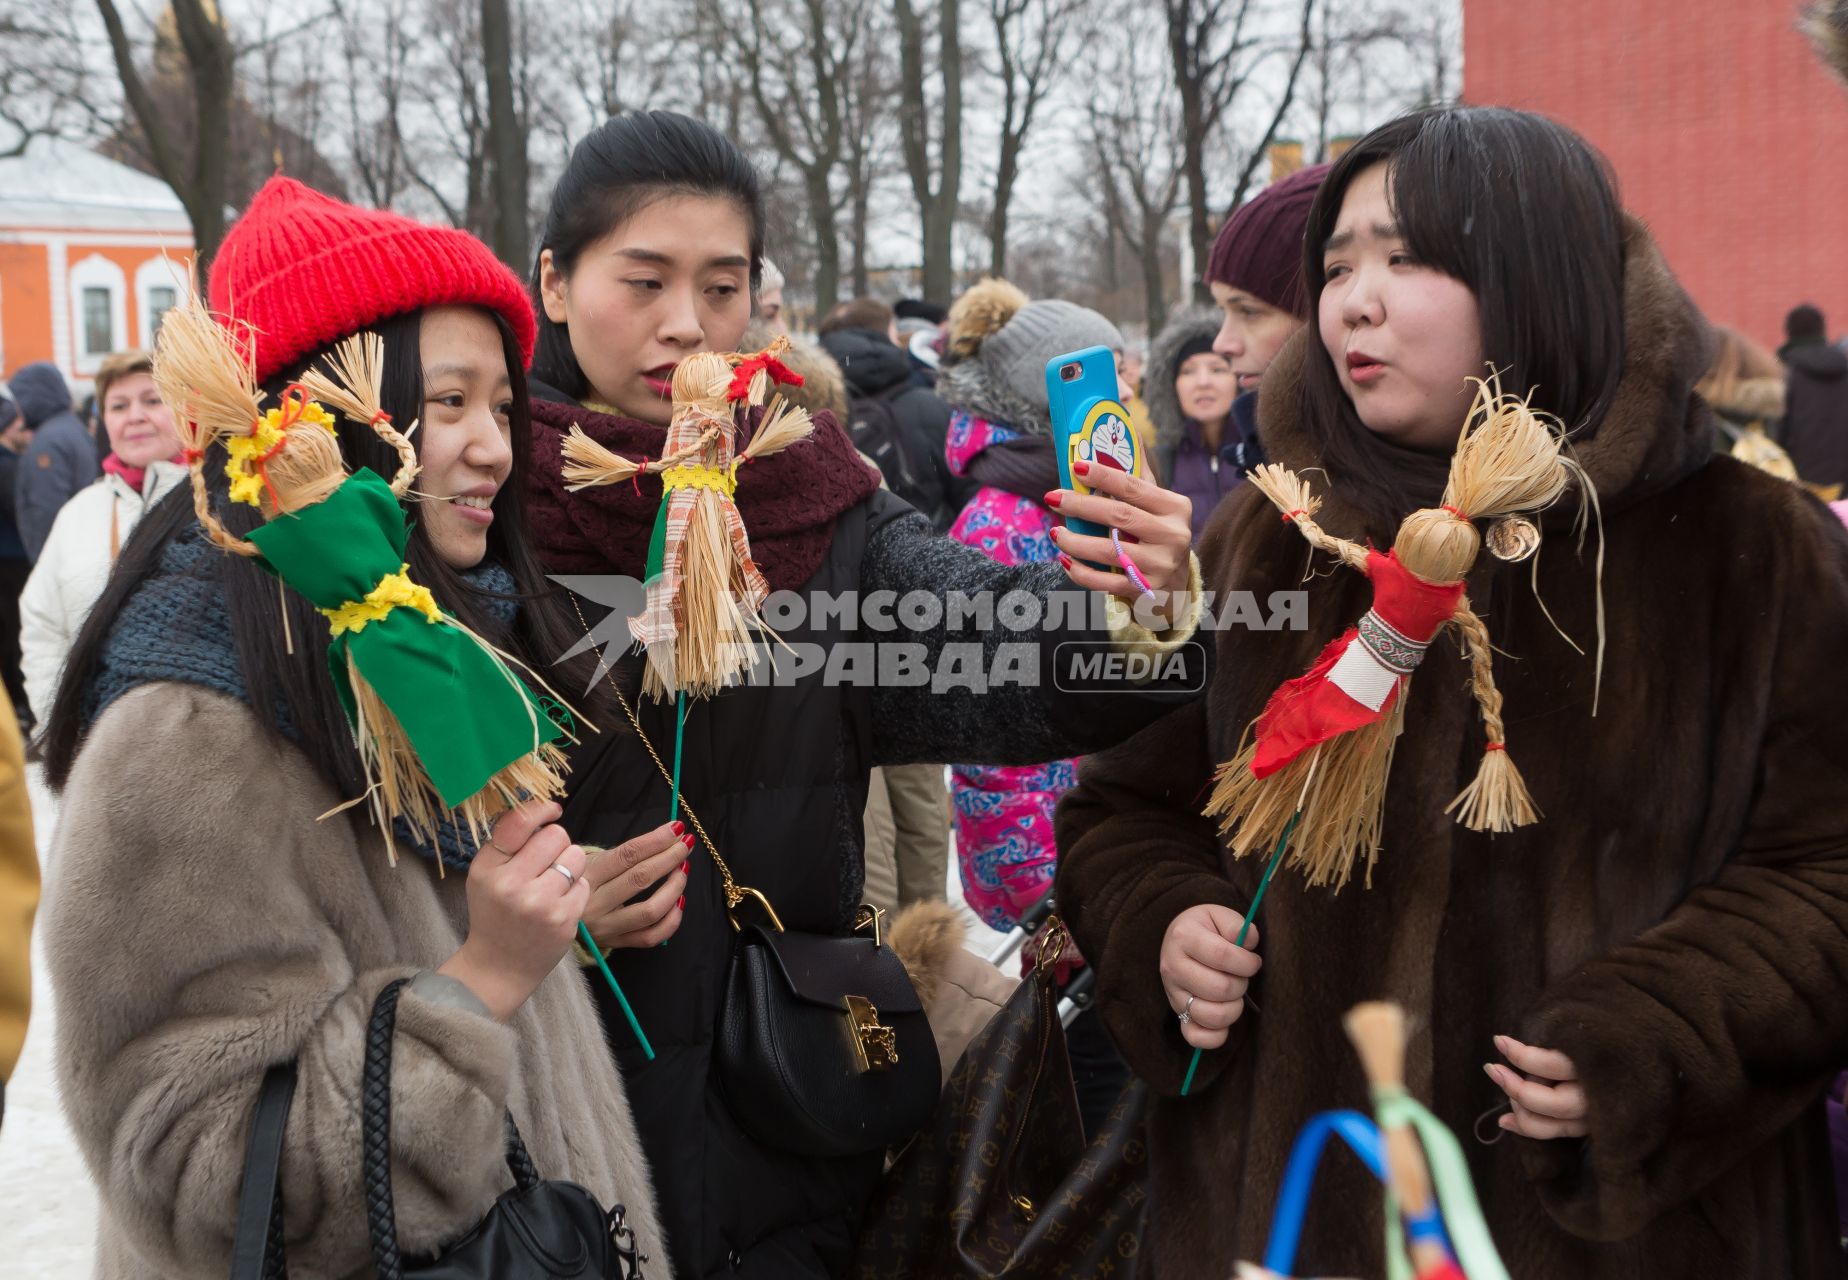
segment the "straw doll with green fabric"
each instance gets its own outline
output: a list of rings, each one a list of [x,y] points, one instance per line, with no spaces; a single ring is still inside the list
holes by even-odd
[[[311,369],[268,410],[232,333],[195,301],[167,314],[153,372],[163,395],[178,408],[199,519],[215,543],[228,552],[254,558],[314,604],[330,625],[329,666],[338,698],[352,725],[369,784],[365,797],[395,861],[391,825],[402,819],[416,839],[433,839],[442,813],[453,810],[480,840],[501,810],[527,799],[552,799],[563,792],[561,741],[568,733],[489,643],[440,609],[428,589],[408,577],[406,516],[399,502],[419,474],[411,444],[378,406],[381,344],[376,335],[359,334],[344,344],[330,374]],[[399,452],[401,464],[390,485],[367,467],[349,475],[342,462],[332,417],[321,401],[376,432]],[[230,499],[260,509],[265,522],[242,538],[228,532],[213,512],[205,471],[208,446],[222,441]]]

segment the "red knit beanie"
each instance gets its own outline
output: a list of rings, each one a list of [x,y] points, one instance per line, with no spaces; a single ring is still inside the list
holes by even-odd
[[[296,181],[278,175],[265,184],[227,234],[210,270],[209,301],[214,311],[254,326],[256,376],[264,382],[331,342],[398,315],[440,305],[475,304],[497,312],[510,324],[525,363],[530,363],[536,329],[533,309],[520,279],[474,237],[457,229],[428,226],[389,211],[360,209],[317,192]]]
[[[1304,302],[1302,283],[1303,243],[1309,211],[1318,189],[1331,166],[1324,164],[1302,169],[1269,186],[1237,210],[1221,227],[1209,256],[1206,278],[1247,292],[1278,308],[1302,317]]]

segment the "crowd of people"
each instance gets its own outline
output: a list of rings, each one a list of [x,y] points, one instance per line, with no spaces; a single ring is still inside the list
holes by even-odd
[[[383,338],[383,412],[418,429],[406,571],[452,616],[566,693],[583,722],[563,800],[513,803],[482,839],[455,821],[389,863],[361,805],[367,771],[327,668],[327,620],[250,560],[221,553],[201,525],[182,442],[146,351],[109,357],[84,408],[50,364],[13,372],[0,421],[0,650],[12,712],[60,801],[37,922],[57,1001],[59,1095],[99,1191],[98,1277],[223,1275],[231,1255],[254,1110],[269,1069],[293,1061],[297,1084],[281,1141],[280,1235],[300,1275],[373,1273],[360,1132],[369,1010],[399,978],[389,1157],[403,1251],[431,1255],[471,1232],[505,1189],[506,1116],[539,1170],[620,1206],[649,1276],[848,1277],[890,1150],[802,1151],[768,1137],[720,1068],[722,1013],[735,995],[739,884],[762,896],[779,932],[852,936],[867,902],[897,915],[943,902],[953,863],[970,910],[1004,932],[1051,897],[1072,935],[1060,972],[1095,984],[1067,1039],[1085,1132],[1099,1132],[1127,1089],[1150,1090],[1140,1275],[1217,1280],[1260,1253],[1295,1130],[1361,1090],[1340,1019],[1359,1000],[1395,999],[1412,1018],[1406,1085],[1461,1137],[1490,1231],[1517,1277],[1819,1277],[1841,1274],[1845,1228],[1828,1149],[1848,1056],[1848,740],[1848,529],[1848,359],[1813,305],[1794,308],[1776,354],[1703,318],[1585,140],[1534,114],[1442,107],[1405,116],[1252,198],[1221,227],[1203,276],[1216,307],[1181,310],[1142,350],[1098,311],[985,278],[952,299],[842,302],[783,355],[817,430],[732,480],[753,561],[778,596],[899,602],[883,616],[811,608],[777,635],[790,649],[902,645],[939,673],[960,655],[994,671],[1019,647],[1040,655],[1041,680],[752,679],[687,709],[647,696],[638,654],[602,666],[583,642],[604,608],[558,580],[649,576],[662,481],[583,487],[566,474],[568,438],[635,460],[662,456],[675,368],[695,352],[757,350],[797,328],[766,246],[772,211],[743,151],[711,126],[664,111],[616,117],[581,139],[548,199],[529,281],[471,237],[272,179],[231,226],[205,285],[212,307],[247,336],[264,392],[279,397],[363,331]],[[1542,819],[1492,834],[1458,824],[1446,807],[1483,753],[1467,656],[1441,642],[1418,656],[1383,797],[1377,868],[1335,894],[1232,855],[1204,800],[1274,695],[1370,608],[1368,579],[1308,561],[1296,517],[1381,549],[1410,512],[1438,506],[1481,379],[1492,374],[1565,433],[1580,496],[1532,517],[1545,556],[1483,559],[1465,583],[1501,654],[1494,705]],[[1149,471],[1062,473],[1048,362],[1107,347]],[[1302,1274],[1383,1276],[1380,1198],[1359,1165],[1327,1175],[1350,1214],[1319,1219]],[[1108,689],[1052,678],[1068,645],[1177,660]],[[1210,600],[1300,592],[1297,626],[1208,626]],[[1311,479],[1320,505],[1280,513],[1246,477],[1267,461]],[[390,478],[400,459],[364,424],[339,425],[342,460]],[[0,721],[0,799],[24,812],[22,736]],[[217,516],[236,535],[254,528],[214,453],[203,462]],[[958,600],[1018,601],[1022,624],[959,630]],[[975,1026],[929,999],[945,1074]],[[952,986],[987,1015],[1010,985],[994,971]],[[0,960],[24,961],[24,931],[0,916]],[[17,1054],[24,1017],[0,1024],[0,1076]],[[31,911],[30,863],[0,905]]]

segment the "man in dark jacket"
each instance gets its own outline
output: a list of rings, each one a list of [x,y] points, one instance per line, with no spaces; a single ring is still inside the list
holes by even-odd
[[[95,445],[86,427],[73,409],[70,389],[55,365],[45,361],[24,366],[11,378],[11,391],[32,438],[19,462],[15,484],[16,522],[27,556],[36,562],[59,510],[71,496],[97,479],[100,471]]]
[[[940,534],[948,531],[970,493],[965,483],[950,473],[945,452],[951,409],[937,394],[911,382],[909,358],[893,339],[895,316],[890,306],[875,299],[856,299],[836,307],[820,325],[820,342],[841,368],[849,387],[850,431],[856,445],[878,464],[889,488],[925,515]]]
[[[1787,341],[1779,353],[1788,369],[1786,412],[1779,434],[1779,442],[1786,449],[1802,480],[1814,486],[1848,485],[1848,354],[1827,342],[1825,318],[1817,308],[1807,304],[1794,308],[1786,317]]]

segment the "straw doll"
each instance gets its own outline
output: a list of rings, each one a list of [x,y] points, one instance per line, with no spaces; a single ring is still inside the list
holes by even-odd
[[[1488,535],[1492,551],[1502,559],[1523,559],[1538,550],[1539,530],[1519,514],[1547,508],[1564,493],[1577,468],[1561,454],[1562,439],[1548,422],[1489,378],[1480,388],[1453,459],[1441,506],[1413,512],[1401,525],[1390,550],[1382,552],[1333,536],[1313,520],[1320,503],[1307,482],[1278,465],[1260,466],[1251,479],[1313,547],[1331,554],[1373,582],[1373,608],[1324,649],[1307,673],[1282,685],[1269,699],[1237,757],[1220,767],[1206,813],[1219,818],[1234,857],[1294,842],[1291,865],[1302,867],[1311,885],[1345,886],[1357,858],[1365,854],[1369,876],[1379,848],[1382,811],[1394,740],[1401,731],[1410,677],[1440,630],[1454,627],[1470,660],[1471,686],[1487,737],[1477,776],[1446,809],[1471,830],[1505,832],[1535,822],[1539,816],[1508,750],[1486,626],[1470,606],[1463,583],[1484,542],[1473,521],[1496,520]]]
[[[759,612],[770,588],[752,558],[748,536],[734,499],[742,466],[808,438],[814,427],[806,411],[775,398],[742,451],[737,448],[738,432],[752,409],[763,406],[774,383],[799,386],[802,380],[777,358],[789,348],[786,337],[756,355],[697,353],[678,362],[672,382],[674,409],[661,458],[639,463],[612,453],[574,426],[562,447],[567,462],[562,474],[572,489],[634,481],[643,472],[661,476],[664,496],[646,560],[647,601],[644,613],[630,623],[631,635],[647,654],[644,689],[659,701],[681,693],[707,698],[731,683],[755,664],[757,634],[770,634]]]
[[[196,299],[166,314],[154,363],[154,379],[179,424],[198,518],[215,545],[230,553],[256,559],[317,606],[330,624],[329,668],[353,729],[368,783],[367,801],[395,862],[391,823],[401,818],[415,839],[433,841],[444,810],[454,811],[479,842],[501,810],[524,799],[555,797],[563,792],[563,756],[556,743],[567,735],[491,644],[442,611],[427,588],[410,579],[405,558],[408,530],[400,502],[419,472],[414,448],[378,405],[383,344],[375,333],[358,334],[338,348],[330,375],[312,370],[265,409],[248,355]],[[326,404],[374,431],[396,449],[402,462],[390,485],[367,468],[348,475]],[[206,468],[221,455],[231,501],[256,507],[265,522],[242,538],[226,529],[214,512]]]

